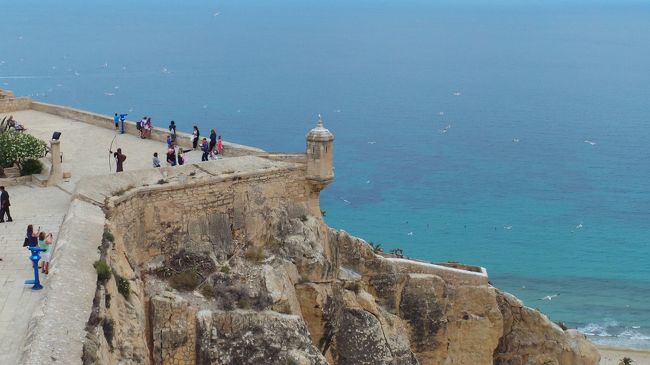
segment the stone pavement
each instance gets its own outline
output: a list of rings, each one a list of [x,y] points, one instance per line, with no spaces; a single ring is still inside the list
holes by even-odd
[[[72,172],[71,182],[75,182],[84,176],[92,176],[103,175],[115,172],[116,165],[114,159],[110,158],[111,171],[109,168],[109,149],[113,140],[113,151],[120,147],[127,158],[124,164],[124,171],[151,168],[153,152],[158,152],[163,166],[165,166],[166,152],[166,143],[140,138],[126,134],[119,134],[114,130],[99,127],[53,115],[33,110],[24,110],[11,113],[0,114],[0,120],[7,114],[12,114],[16,120],[27,128],[27,132],[46,141],[50,139],[54,131],[62,132],[61,139],[61,149],[63,156],[63,170]],[[201,153],[198,149],[185,154],[186,163],[201,162]],[[70,191],[70,186],[63,184],[64,189]]]
[[[16,364],[20,355],[27,332],[28,322],[44,293],[48,288],[47,278],[42,279],[45,289],[41,291],[32,291],[29,286],[24,285],[24,280],[34,277],[31,263],[28,259],[29,253],[22,245],[27,225],[32,224],[54,234],[55,239],[70,205],[71,195],[81,177],[111,174],[115,172],[115,161],[110,157],[108,150],[114,137],[113,150],[121,147],[127,158],[124,164],[124,170],[152,169],[152,152],[158,152],[163,165],[166,157],[166,143],[149,140],[144,140],[127,134],[119,135],[115,131],[32,110],[23,110],[5,114],[0,113],[0,119],[10,113],[27,128],[27,132],[46,141],[50,139],[54,131],[62,132],[61,141],[61,148],[63,155],[63,170],[72,172],[72,177],[69,181],[45,188],[33,186],[15,186],[6,188],[11,198],[13,223],[0,223],[0,307],[0,364]],[[200,162],[201,152],[197,150],[185,154],[187,163]],[[112,170],[109,170],[109,157]],[[55,270],[55,261],[51,270]]]
[[[44,231],[53,233],[56,239],[61,224],[69,206],[70,196],[62,190],[55,187],[47,188],[41,188],[29,186],[16,186],[7,188],[11,198],[11,210],[14,223],[0,223],[0,287],[0,364],[16,364],[27,328],[27,324],[42,295],[42,291],[33,291],[30,286],[24,284],[24,280],[33,278],[33,270],[29,258],[29,251],[22,247],[28,223],[36,227],[41,226]],[[47,287],[47,278],[44,274],[41,278],[42,283]]]

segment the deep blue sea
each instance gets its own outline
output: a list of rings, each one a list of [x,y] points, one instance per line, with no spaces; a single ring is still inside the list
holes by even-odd
[[[589,334],[599,343],[650,348],[650,3],[641,1],[505,1],[323,0],[125,1],[0,0],[0,86],[42,101],[69,105],[102,113],[127,112],[132,120],[149,114],[155,124],[166,126],[172,118],[187,132],[196,123],[205,133],[214,126],[225,139],[274,151],[303,151],[305,133],[314,125],[319,112],[335,136],[335,182],[321,195],[327,223],[390,249],[401,248],[409,256],[435,261],[455,260],[487,267],[494,285],[518,296],[528,305]],[[538,299],[559,293],[552,301]]]

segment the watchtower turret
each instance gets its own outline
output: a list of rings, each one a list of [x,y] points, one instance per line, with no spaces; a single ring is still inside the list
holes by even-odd
[[[324,128],[321,115],[319,113],[318,118],[317,126],[310,131],[306,136],[307,148],[307,179],[310,181],[317,191],[321,190],[334,179],[333,166],[333,144],[334,136],[328,129]]]

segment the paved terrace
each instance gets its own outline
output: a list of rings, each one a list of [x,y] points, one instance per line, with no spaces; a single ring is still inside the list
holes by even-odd
[[[61,225],[70,207],[71,195],[80,179],[86,176],[107,175],[115,170],[115,162],[111,157],[111,166],[113,171],[109,171],[109,155],[108,150],[114,138],[113,149],[120,147],[127,156],[124,166],[125,171],[152,168],[152,155],[156,151],[164,162],[166,151],[166,144],[158,141],[144,140],[130,134],[116,135],[115,131],[54,115],[32,110],[22,110],[9,113],[0,113],[0,119],[10,114],[27,128],[27,132],[46,141],[51,138],[53,131],[62,132],[61,141],[61,148],[63,155],[63,171],[69,171],[72,175],[71,179],[49,187],[40,187],[33,184],[6,187],[11,197],[13,222],[0,224],[0,305],[0,364],[17,364],[27,331],[28,323],[43,295],[43,291],[32,291],[29,286],[23,285],[24,280],[32,277],[33,273],[28,257],[28,251],[22,247],[27,224],[32,224],[54,234],[56,240]],[[194,151],[184,154],[188,163],[201,162],[201,152]],[[47,287],[48,283],[47,277],[42,277],[43,284]],[[51,270],[51,275],[56,269],[56,261]]]

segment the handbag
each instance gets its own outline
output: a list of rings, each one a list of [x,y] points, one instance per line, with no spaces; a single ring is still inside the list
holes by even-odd
[[[29,239],[26,237],[25,237],[23,245],[23,247],[25,247],[29,246]]]

